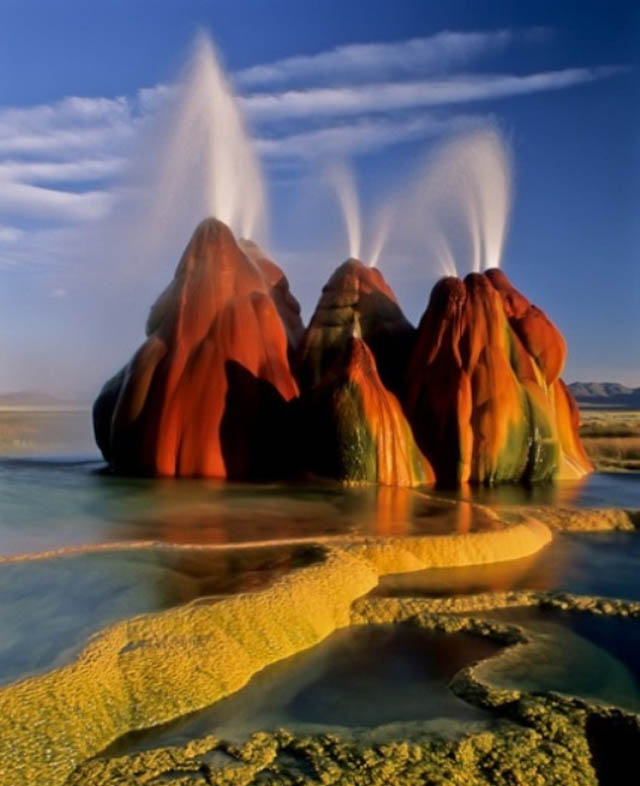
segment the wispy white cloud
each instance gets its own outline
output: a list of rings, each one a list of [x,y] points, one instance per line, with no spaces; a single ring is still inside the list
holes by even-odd
[[[111,195],[104,191],[93,191],[78,193],[41,187],[25,183],[7,181],[0,184],[0,210],[3,214],[11,216],[45,218],[67,221],[92,220],[104,215],[111,201]]]
[[[389,117],[368,117],[348,123],[310,130],[275,138],[257,138],[256,143],[259,153],[266,158],[297,159],[308,160],[332,156],[354,155],[372,152],[392,145],[417,139],[422,139],[449,131],[457,131],[481,122],[481,117],[470,115],[458,115],[446,117],[438,117],[424,113],[420,115],[397,119]]]
[[[112,157],[108,158],[84,159],[76,161],[26,161],[14,160],[0,161],[0,182],[9,180],[34,183],[41,182],[61,182],[68,183],[102,179],[114,176],[121,171],[125,163],[125,159],[121,157]]]
[[[5,245],[11,245],[16,243],[24,236],[24,231],[16,227],[10,226],[0,226],[0,246]]]
[[[325,156],[355,155],[381,150],[390,145],[429,137],[475,122],[466,104],[544,91],[558,90],[602,79],[620,72],[620,67],[577,68],[522,75],[504,74],[442,75],[521,41],[549,34],[544,31],[530,29],[525,31],[445,32],[429,37],[389,43],[355,44],[245,69],[234,76],[245,95],[239,99],[254,129],[258,151],[269,163],[306,161]],[[3,263],[26,260],[28,251],[39,259],[52,258],[51,237],[37,234],[42,229],[68,226],[102,217],[123,187],[118,179],[148,119],[164,108],[175,97],[176,85],[159,84],[125,97],[68,97],[52,103],[28,107],[0,107],[0,248]]]
[[[519,36],[514,31],[503,29],[494,31],[462,32],[444,31],[429,37],[416,38],[388,43],[363,43],[346,45],[312,55],[294,56],[267,64],[257,65],[237,72],[234,79],[239,86],[253,88],[292,81],[305,82],[328,79],[344,81],[365,77],[369,79],[381,76],[388,78],[390,73],[407,74],[419,71],[437,71],[467,63],[474,58],[501,50]]]
[[[255,94],[243,99],[245,110],[257,120],[327,116],[342,116],[376,112],[384,112],[428,106],[440,106],[502,98],[552,90],[557,90],[602,79],[623,71],[618,65],[593,68],[576,68],[525,75],[466,75],[443,79],[380,83],[343,87],[327,87],[271,93]]]
[[[111,148],[132,135],[132,122],[136,109],[135,103],[125,97],[111,98],[96,98],[68,97],[50,104],[19,108],[0,108],[0,154],[74,152],[82,149]]]

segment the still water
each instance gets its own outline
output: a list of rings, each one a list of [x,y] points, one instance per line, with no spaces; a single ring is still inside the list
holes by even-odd
[[[239,742],[255,730],[274,730],[283,727],[306,734],[338,730],[346,736],[357,730],[369,730],[387,726],[386,734],[401,736],[413,722],[427,723],[445,735],[491,725],[492,716],[458,698],[446,686],[457,670],[475,661],[489,657],[499,650],[499,646],[488,640],[464,634],[431,633],[404,626],[370,625],[337,631],[319,645],[272,665],[255,675],[244,689],[213,706],[147,732],[129,734],[105,752],[110,755],[164,745],[179,744],[208,733]],[[377,738],[385,738],[384,730]]]
[[[124,478],[106,472],[92,445],[88,412],[0,413],[0,682],[8,682],[58,665],[71,659],[94,632],[117,620],[189,602],[214,602],[228,593],[260,590],[288,570],[299,569],[322,556],[315,543],[357,534],[394,535],[462,533],[496,527],[496,521],[468,504],[468,497],[429,490],[346,488],[323,482],[254,485],[222,483],[218,481]],[[639,599],[640,538],[632,533],[561,535],[541,553],[525,560],[453,571],[429,571],[385,578],[377,592],[400,595],[437,595],[525,587]],[[595,475],[580,483],[550,485],[528,490],[514,487],[475,490],[473,498],[485,503],[640,507],[640,477],[631,475]],[[345,691],[349,680],[335,677]],[[398,658],[389,654],[389,669]]]

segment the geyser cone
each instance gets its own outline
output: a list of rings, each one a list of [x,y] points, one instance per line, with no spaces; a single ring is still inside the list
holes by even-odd
[[[378,269],[369,267],[355,259],[349,259],[337,268],[325,286],[315,311],[298,350],[295,367],[301,386],[306,389],[317,385],[346,348],[351,336],[354,320],[358,320],[362,337],[373,353],[380,376],[385,386],[398,394],[402,385],[407,359],[416,332],[404,316],[391,289]]]
[[[418,444],[430,460],[440,483],[529,481],[582,476],[592,469],[577,436],[578,419],[569,394],[558,376],[563,366],[566,348],[561,335],[543,313],[516,291],[500,271],[491,270],[484,274],[471,274],[464,279],[446,278],[437,283],[420,324],[408,371],[406,409]]]
[[[265,280],[286,330],[290,357],[295,353],[304,332],[304,325],[302,321],[300,304],[290,291],[288,279],[275,262],[269,258],[255,242],[245,239],[239,239],[239,245],[246,255],[259,269]]]
[[[321,382],[301,399],[303,422],[299,432],[305,440],[308,467],[319,474],[352,484],[363,483],[377,483],[396,486],[413,486],[432,482],[435,478],[430,465],[418,448],[398,400],[381,382],[373,354],[356,329],[354,334],[347,340],[345,349]]]
[[[229,228],[221,222],[211,218],[198,225],[177,267],[173,281],[153,305],[146,326],[147,339],[126,367],[106,384],[94,406],[94,427],[98,444],[106,459],[116,468],[130,472],[175,476],[253,477],[278,470],[284,447],[285,405],[298,391],[288,365],[286,332],[264,276],[239,248]]]

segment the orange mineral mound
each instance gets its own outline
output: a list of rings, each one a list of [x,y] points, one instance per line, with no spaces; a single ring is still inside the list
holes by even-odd
[[[430,465],[417,447],[410,428],[397,398],[385,388],[380,379],[373,354],[359,334],[359,328],[356,317],[354,332],[346,341],[346,347],[321,382],[302,398],[301,406],[306,444],[307,465],[317,473],[348,483],[377,483],[395,486],[412,486],[433,482],[435,478]]]
[[[487,483],[581,477],[593,469],[578,439],[579,414],[570,394],[558,376],[565,361],[565,341],[547,317],[512,286],[502,271],[492,270],[483,275],[471,274],[464,279],[446,278],[437,283],[418,329],[418,337],[408,366],[406,410],[419,446],[431,462],[440,483],[455,484],[471,481]]]
[[[97,442],[108,462],[121,471],[168,476],[254,477],[281,472],[286,455],[287,402],[299,393],[287,359],[287,333],[272,291],[276,289],[287,308],[288,286],[270,261],[266,277],[261,263],[253,263],[239,247],[227,226],[211,217],[197,227],[179,263],[173,280],[152,307],[146,326],[147,339],[124,369],[105,385],[94,405],[94,426]]]
[[[255,242],[245,239],[240,239],[238,243],[240,247],[251,261],[259,268],[269,288],[269,292],[275,303],[286,330],[290,356],[295,353],[304,333],[304,326],[302,321],[300,304],[290,291],[288,279],[275,262],[269,258]]]
[[[324,287],[318,304],[298,350],[295,367],[302,388],[311,388],[319,382],[344,351],[351,336],[354,319],[358,319],[362,337],[373,353],[381,379],[386,387],[397,393],[401,391],[407,361],[414,337],[415,331],[403,314],[392,291],[378,269],[369,267],[358,260],[351,258],[338,267]]]

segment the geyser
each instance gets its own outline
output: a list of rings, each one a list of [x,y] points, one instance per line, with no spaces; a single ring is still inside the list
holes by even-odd
[[[259,265],[251,261],[239,247],[230,229],[221,222],[210,218],[199,225],[184,252],[172,281],[152,307],[146,325],[147,339],[126,367],[107,383],[93,406],[96,440],[107,461],[123,472],[174,476],[261,477],[282,474],[288,457],[286,442],[288,412],[286,403],[298,395],[298,387],[289,369],[287,332],[272,293],[280,293],[285,310],[295,312],[284,276],[271,261],[266,278]],[[293,313],[289,327],[296,321]]]
[[[407,372],[406,410],[418,444],[433,465],[438,481],[449,486],[464,483],[532,482],[560,478],[579,478],[592,470],[578,435],[579,415],[574,400],[559,376],[565,360],[564,338],[544,314],[512,286],[502,272],[494,268],[482,274],[472,272],[463,280],[451,276],[440,280],[433,289],[427,310],[422,318]]]
[[[325,286],[310,322],[298,349],[295,367],[298,380],[304,389],[318,384],[346,349],[357,320],[359,333],[373,353],[379,374],[387,388],[399,394],[402,385],[406,363],[415,331],[404,315],[393,292],[380,271],[352,258],[346,261],[336,269]]]
[[[255,239],[265,230],[266,200],[262,172],[235,97],[222,69],[211,41],[203,32],[197,37],[190,59],[177,86],[169,97],[158,122],[160,129],[152,146],[151,181],[145,191],[150,197],[148,216],[139,234],[150,237],[177,232],[183,237],[193,228],[194,217],[212,215],[227,224],[235,235]]]
[[[471,271],[478,272],[500,266],[511,201],[511,184],[510,161],[505,145],[496,131],[483,129],[460,137],[442,146],[428,163],[424,177],[425,197],[430,208],[429,212],[440,221],[444,229],[443,234],[450,248],[454,242],[453,233],[463,233]],[[449,258],[457,259],[461,254],[452,251]]]
[[[342,214],[348,239],[349,251],[349,256],[356,259],[360,257],[362,238],[361,220],[359,200],[353,172],[344,162],[335,162],[328,170],[327,175],[329,182],[334,189]]]
[[[436,148],[403,189],[387,202],[380,214],[372,257],[376,262],[385,246],[390,247],[396,257],[426,264],[440,275],[455,276],[465,271],[478,272],[500,266],[508,221],[511,199],[511,172],[510,157],[505,144],[497,130],[486,128],[462,134]]]
[[[355,182],[347,167],[334,167],[330,174],[345,218],[351,255],[329,278],[306,330],[284,273],[255,243],[256,224],[265,205],[260,174],[234,102],[208,41],[200,38],[190,70],[177,95],[154,206],[156,219],[164,227],[179,195],[193,190],[198,205],[228,219],[209,218],[197,226],[172,279],[150,311],[146,340],[126,367],[105,385],[93,408],[96,439],[107,461],[120,471],[158,475],[264,478],[311,472],[344,482],[412,486],[437,480],[441,484],[529,482],[584,475],[591,468],[578,437],[579,413],[560,377],[566,355],[565,341],[546,316],[513,287],[497,267],[501,259],[510,199],[509,159],[495,131],[475,132],[440,148],[409,195],[382,210],[370,260],[376,264],[388,233],[430,237],[443,268],[452,273],[462,268],[465,249],[473,271],[463,280],[452,275],[438,281],[417,331],[408,322],[381,271],[360,261],[361,221]]]

